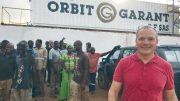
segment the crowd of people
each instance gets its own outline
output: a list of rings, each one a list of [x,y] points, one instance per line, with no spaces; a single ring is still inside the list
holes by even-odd
[[[91,46],[90,42],[86,43],[86,52],[83,52],[82,47],[82,42],[79,40],[75,41],[73,45],[68,44],[64,43],[65,37],[59,41],[46,41],[45,43],[46,47],[42,47],[42,39],[37,39],[34,46],[34,41],[31,40],[27,41],[24,40],[19,42],[16,49],[15,49],[13,44],[7,40],[3,40],[0,44],[0,101],[32,101],[33,97],[45,97],[45,89],[44,87],[46,83],[50,89],[50,97],[56,98],[60,101],[89,101],[89,92],[94,95],[95,90],[95,86],[97,66],[99,57],[103,56],[109,53],[109,52],[104,53],[100,54],[101,53],[95,53],[95,48]]]

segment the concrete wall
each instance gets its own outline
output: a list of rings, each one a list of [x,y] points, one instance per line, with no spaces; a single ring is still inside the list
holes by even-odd
[[[103,52],[107,51],[111,49],[116,45],[126,46],[130,46],[135,45],[135,34],[131,33],[126,33],[108,32],[91,31],[83,30],[67,29],[53,28],[49,28],[31,27],[14,26],[10,26],[0,25],[0,41],[4,40],[4,39],[8,40],[16,45],[19,41],[24,40],[32,40],[34,41],[39,38],[43,40],[43,46],[45,42],[45,41],[50,40],[60,40],[64,37],[66,38],[65,41],[66,43],[73,44],[74,41],[77,40],[81,40],[83,43],[83,50],[85,50],[85,43],[87,42],[91,42],[93,47],[95,47],[97,52]],[[163,35],[159,36],[159,44],[180,44],[180,37],[170,36],[161,36]]]

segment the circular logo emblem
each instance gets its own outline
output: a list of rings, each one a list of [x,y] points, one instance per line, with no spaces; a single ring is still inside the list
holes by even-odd
[[[100,20],[105,23],[112,22],[110,21],[114,20],[114,18],[115,18],[117,13],[115,8],[112,4],[106,3],[101,3],[98,7],[96,13],[97,11],[97,15]]]

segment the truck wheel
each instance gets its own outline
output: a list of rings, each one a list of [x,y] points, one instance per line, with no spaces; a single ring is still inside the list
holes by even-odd
[[[106,79],[104,75],[103,71],[99,71],[98,74],[98,84],[101,89],[106,89],[107,85],[106,83]]]

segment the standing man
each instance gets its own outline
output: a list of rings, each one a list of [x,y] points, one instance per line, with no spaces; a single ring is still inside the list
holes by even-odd
[[[34,62],[34,58],[32,54],[27,52],[27,45],[25,43],[21,42],[19,44],[19,53],[17,57],[16,58],[16,64],[17,64],[13,78],[11,93],[11,101],[32,101],[32,67]]]
[[[35,92],[35,96],[37,95],[43,97],[45,95],[44,88],[44,76],[47,60],[47,51],[46,49],[41,47],[42,45],[42,41],[41,39],[37,39],[35,45],[36,43],[36,48],[34,49],[35,53],[35,63],[34,72],[34,76],[35,82],[34,80]]]
[[[4,47],[4,53],[2,54],[0,54],[0,101],[9,101],[10,95],[10,91],[11,87],[12,77],[13,77],[16,65],[15,55],[14,57],[13,53],[14,45],[11,43],[7,43]]]
[[[70,101],[89,101],[89,97],[88,84],[88,78],[89,62],[88,57],[86,55],[82,50],[82,42],[79,40],[78,40],[74,42],[74,47],[77,53],[77,58],[76,56],[77,61],[74,70],[74,78],[71,82],[71,90]]]
[[[51,95],[52,97],[56,97],[59,86],[59,75],[60,67],[58,63],[59,61],[59,57],[60,59],[61,55],[59,47],[59,42],[58,41],[54,41],[54,47],[50,50],[49,55],[49,62],[51,70],[51,80],[50,84],[51,90]]]
[[[86,51],[87,53],[90,52],[91,47],[91,43],[89,42],[87,42],[86,45]]]
[[[95,48],[93,47],[91,47],[90,50],[87,55],[89,60],[90,65],[89,70],[89,82],[90,80],[89,85],[89,91],[92,95],[93,94],[95,93],[96,79],[96,75],[98,62],[100,57],[107,55],[110,51],[103,53],[95,53]]]
[[[28,43],[28,47],[27,48],[28,54],[31,54],[34,58],[35,56],[34,48],[33,45],[34,47],[34,42],[31,40],[29,40]]]
[[[50,51],[53,47],[53,41],[46,41],[45,43],[46,47],[45,47],[48,53],[47,59],[47,63],[46,67],[47,73],[45,73],[45,79],[47,75],[47,80],[47,81],[50,86],[51,78],[51,69],[49,57],[49,53]],[[45,81],[46,81],[46,80],[45,80]]]
[[[121,60],[118,64],[115,71],[112,84],[108,94],[108,101],[118,101],[118,94],[120,89],[122,89],[122,85],[123,85],[123,89],[121,101],[165,101],[163,100],[170,101],[178,101],[175,92],[173,72],[171,65],[166,61],[161,58],[155,53],[155,49],[158,43],[158,37],[157,33],[154,29],[149,26],[144,26],[138,30],[136,34],[136,44],[137,52]]]

